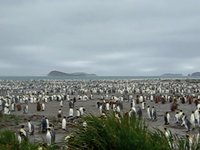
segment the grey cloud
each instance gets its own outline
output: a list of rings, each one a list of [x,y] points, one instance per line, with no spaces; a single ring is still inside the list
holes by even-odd
[[[82,71],[104,75],[157,75],[168,72],[189,74],[194,71],[200,71],[199,65],[200,61],[199,41],[200,37],[200,1],[195,1],[179,0],[175,1],[171,0],[165,1],[158,0],[154,1],[146,0],[104,0],[100,1],[90,0],[61,0],[57,1],[51,0],[36,0],[32,1],[18,0],[14,2],[10,0],[6,1],[0,0],[0,54],[0,75],[45,75],[51,70],[60,70],[69,72]]]

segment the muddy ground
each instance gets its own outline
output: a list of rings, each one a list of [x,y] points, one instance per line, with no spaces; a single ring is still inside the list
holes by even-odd
[[[27,127],[27,120],[30,118],[35,127],[35,135],[33,136],[29,136],[30,141],[34,142],[38,142],[40,143],[45,142],[45,134],[41,133],[40,130],[40,124],[42,116],[47,116],[49,119],[50,123],[54,124],[56,133],[56,144],[63,143],[63,140],[66,135],[70,134],[73,129],[71,123],[68,124],[68,128],[66,132],[61,129],[61,123],[58,123],[57,118],[57,113],[60,107],[60,106],[59,102],[55,101],[51,101],[51,102],[46,103],[46,110],[44,111],[39,111],[41,112],[36,111],[36,104],[29,104],[29,109],[28,114],[23,114],[23,112],[21,111],[17,111],[10,113],[21,117],[21,123],[20,123],[16,125],[15,123],[11,124],[6,124],[6,122],[0,124],[5,124],[5,125],[2,129],[10,129],[16,132],[19,130],[21,125],[23,124]],[[145,119],[150,129],[157,128],[163,130],[164,127],[170,128],[168,129],[171,130],[173,134],[177,134],[183,136],[188,133],[185,128],[180,126],[175,123],[175,117],[174,119],[175,112],[170,112],[170,103],[162,104],[160,103],[156,104],[153,102],[147,101],[147,105],[153,106],[156,108],[157,112],[157,121],[149,121],[147,118],[146,110],[143,110],[143,116]],[[89,114],[100,115],[99,111],[96,106],[96,104],[99,99],[98,95],[94,100],[82,101],[77,101],[75,104],[75,109],[80,107],[81,106],[85,107],[86,110],[85,115]],[[184,114],[185,113],[189,118],[191,113],[196,108],[194,104],[188,105],[190,104],[180,104],[178,108],[183,110]],[[170,125],[165,126],[164,123],[164,115],[166,111],[169,111],[171,116]],[[63,108],[62,106],[63,115],[69,116],[68,115],[69,108],[68,101],[67,103],[65,100]],[[127,112],[130,108],[130,102],[123,102],[124,107],[123,112]],[[197,130],[194,130],[189,132],[193,134],[197,133]],[[140,104],[136,104],[136,106],[138,105]]]

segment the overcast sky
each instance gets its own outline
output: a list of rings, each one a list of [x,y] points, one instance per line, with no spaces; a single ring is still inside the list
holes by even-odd
[[[57,70],[67,72],[83,72],[94,73],[98,75],[159,75],[165,73],[178,73],[187,74],[196,71],[200,71],[200,0],[0,0],[0,75],[45,75],[52,70]]]

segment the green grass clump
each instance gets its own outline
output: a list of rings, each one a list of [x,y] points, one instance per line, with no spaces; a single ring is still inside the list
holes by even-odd
[[[1,131],[0,134],[0,150],[35,150],[37,149],[37,145],[32,144],[27,141],[28,142],[22,142],[20,145],[19,143],[16,136],[14,132],[9,130],[3,130],[5,131]]]
[[[2,131],[0,134],[0,149],[3,150],[5,149],[10,150],[14,149],[18,147],[18,143],[16,137],[14,133],[8,130],[4,130],[6,131]]]
[[[185,147],[183,144],[184,140],[177,139],[177,145],[172,148],[172,139],[167,139],[165,135],[162,131],[158,130],[152,131],[152,132],[148,130],[146,125],[144,121],[133,118],[132,119],[126,118],[117,119],[114,115],[110,115],[105,118],[101,118],[90,115],[84,118],[87,123],[87,127],[77,126],[77,130],[74,131],[73,136],[67,140],[67,145],[68,149],[72,150],[130,150],[145,150],[149,149],[154,150],[168,150],[175,149],[178,145],[180,150]]]
[[[21,144],[18,142],[16,134],[12,131],[8,130],[5,130],[0,132],[0,150],[38,150],[40,146],[42,150],[56,150],[60,148],[59,146],[55,145],[47,146],[46,143],[38,144],[40,143],[31,143],[28,141],[23,141]]]
[[[22,118],[18,116],[14,115],[2,115],[0,118],[0,125],[3,124],[5,124],[6,122],[7,125],[12,124],[13,124],[13,123],[17,125],[21,122],[22,122]]]

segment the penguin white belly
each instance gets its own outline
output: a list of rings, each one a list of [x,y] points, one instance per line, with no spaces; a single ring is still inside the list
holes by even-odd
[[[109,111],[109,103],[106,103],[106,110]]]
[[[66,130],[66,119],[63,119],[62,122],[62,129]]]
[[[73,116],[73,109],[71,107],[69,110],[69,116]]]
[[[28,123],[28,130],[30,134],[32,132],[31,125],[32,124]]]
[[[49,131],[47,131],[46,137],[46,141],[48,146],[51,145],[51,135]]]

